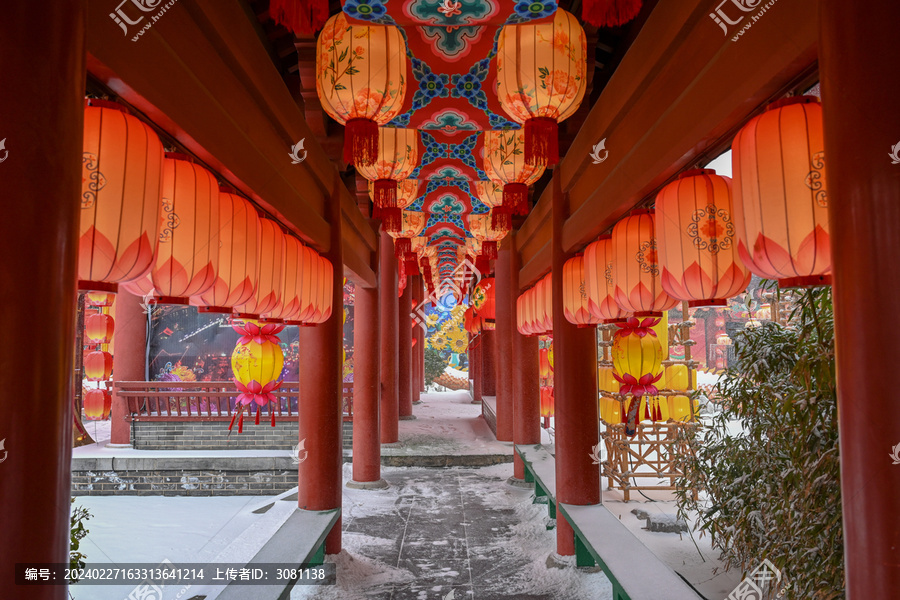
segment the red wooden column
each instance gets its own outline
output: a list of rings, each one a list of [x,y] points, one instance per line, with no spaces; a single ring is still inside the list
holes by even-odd
[[[398,284],[397,264],[394,255],[393,239],[383,230],[380,235],[379,252],[379,294],[380,316],[381,374],[381,444],[397,443],[399,439],[398,429],[399,413],[399,385],[398,350],[399,342],[398,319],[399,304],[397,292]]]
[[[515,444],[537,444],[541,443],[539,368],[539,336],[524,336],[514,327],[512,338],[512,355],[511,359],[513,390],[513,440]],[[517,303],[519,284],[518,274],[520,268],[517,249],[512,248],[512,266],[511,285],[514,292],[510,312],[513,324],[517,323]],[[525,468],[520,456],[514,452],[514,468],[513,483],[524,482]]]
[[[900,440],[900,422],[897,418],[900,400],[881,386],[896,370],[897,351],[889,350],[900,336],[900,322],[895,318],[878,318],[900,312],[900,280],[895,271],[900,252],[900,164],[893,164],[888,154],[900,141],[900,113],[896,110],[900,81],[895,71],[900,60],[895,31],[900,20],[900,4],[893,0],[878,0],[864,3],[825,0],[819,4],[820,26],[820,73],[823,101],[828,201],[833,263],[836,357],[838,387],[846,588],[847,599],[896,598],[900,585],[900,521],[896,518],[900,491],[900,466],[892,464],[888,453]]]
[[[6,440],[0,457],[0,527],[4,555],[0,563],[0,588],[4,597],[44,600],[63,600],[69,597],[65,586],[33,586],[26,589],[14,586],[14,564],[25,562],[68,563],[71,453],[74,421],[72,413],[76,300],[76,275],[82,167],[83,99],[85,76],[85,1],[63,0],[48,10],[41,4],[14,2],[0,3],[0,71],[3,83],[0,93],[0,139],[5,139],[5,150],[0,150],[0,192],[5,216],[0,222],[0,329],[6,342],[0,345],[0,381],[6,397],[0,403],[0,440]]]
[[[514,276],[515,249],[509,240],[499,248],[495,269],[496,330],[494,335],[496,342],[495,368],[496,384],[497,440],[502,441],[513,441],[513,366],[512,362],[513,346],[513,335],[516,329],[515,316],[515,300],[518,290],[513,287],[518,276]]]
[[[330,249],[322,255],[332,264],[334,272],[332,291],[333,310],[329,320],[316,326],[299,328],[299,343],[306,351],[306,360],[300,362],[299,440],[304,441],[309,457],[298,466],[298,508],[316,511],[342,508],[342,419],[343,275],[340,204],[336,190],[342,183],[336,173],[334,182],[335,190],[327,204],[326,216],[330,226]],[[326,539],[326,554],[335,554],[341,551],[341,522],[339,518]]]
[[[114,371],[115,381],[144,381],[146,377],[146,336],[148,316],[142,302],[142,298],[129,293],[120,288],[116,296],[115,305],[115,344]],[[113,393],[111,416],[111,437],[109,447],[130,447],[130,423],[127,419],[127,401]]]
[[[482,341],[479,351],[481,358],[481,368],[482,392],[483,396],[496,396],[497,391],[496,382],[496,372],[495,368],[496,360],[496,344],[495,342],[496,332],[484,330],[481,335]]]
[[[421,402],[421,394],[424,390],[423,380],[424,380],[423,362],[424,352],[424,332],[419,320],[415,320],[412,327],[413,333],[413,338],[417,341],[413,347],[413,379],[412,383],[413,397],[413,403]],[[416,315],[423,305],[424,295],[421,276],[418,275],[412,278],[413,284],[413,300],[415,304],[413,311]]]
[[[482,335],[479,335],[470,342],[469,350],[470,370],[472,371],[473,385],[473,403],[480,403],[482,400],[483,391],[482,370],[482,347],[483,339]]]
[[[412,322],[410,315],[412,308],[412,281],[408,280],[398,303],[398,384],[399,418],[403,420],[410,420],[414,419],[412,408],[412,391],[413,375]]]
[[[387,483],[381,478],[380,463],[380,358],[378,289],[357,286],[355,296],[354,319],[354,393],[353,446],[352,480],[347,482],[347,487],[369,489],[387,487]]]
[[[554,190],[552,208],[552,258],[553,322],[556,446],[555,464],[558,503],[581,505],[597,504],[600,500],[600,474],[598,466],[592,464],[591,453],[599,439],[598,425],[597,351],[596,332],[594,328],[580,329],[565,319],[563,305],[563,265],[569,257],[563,250],[561,242],[567,200],[559,188],[559,177],[553,177]],[[559,511],[557,521],[557,552],[561,555],[574,555],[574,531]]]

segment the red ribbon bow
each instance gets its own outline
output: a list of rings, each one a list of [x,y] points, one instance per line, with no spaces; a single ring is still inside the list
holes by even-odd
[[[233,323],[232,326],[234,330],[243,336],[237,342],[241,345],[248,345],[251,341],[260,344],[269,341],[277,344],[280,340],[275,335],[284,329],[284,325],[273,323],[268,323],[260,327],[257,323],[247,322],[245,323]]]
[[[625,337],[629,335],[634,334],[641,338],[647,335],[658,336],[652,328],[660,322],[660,318],[647,317],[640,321],[635,317],[629,317],[625,323],[615,323],[620,328],[616,335]]]
[[[237,398],[237,402],[244,405],[248,405],[255,400],[258,406],[264,406],[270,401],[275,402],[275,397],[272,392],[280,386],[281,380],[270,382],[264,385],[255,380],[251,380],[246,386],[239,381],[235,380],[236,387],[242,392]]]
[[[644,374],[638,380],[632,375],[627,373],[622,376],[613,371],[613,376],[618,382],[622,384],[619,391],[622,395],[630,394],[637,398],[644,395],[651,396],[655,396],[659,393],[657,387],[653,384],[661,378],[662,372],[654,377],[652,374]]]

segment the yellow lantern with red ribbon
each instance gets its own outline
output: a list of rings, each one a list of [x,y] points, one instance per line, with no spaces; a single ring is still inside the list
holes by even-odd
[[[653,214],[651,210],[635,210],[616,224],[612,232],[613,262],[612,276],[615,283],[615,300],[621,309],[638,317],[647,316],[661,316],[663,312],[677,305],[677,300],[668,295],[662,287],[656,235]]]
[[[244,409],[252,412],[254,405],[256,409],[256,424],[259,424],[261,408],[276,400],[273,392],[280,386],[284,360],[283,354],[277,334],[283,330],[284,326],[276,323],[261,324],[254,320],[235,321],[233,328],[241,335],[231,356],[231,363],[235,384],[241,393],[236,400],[236,410],[229,426],[229,430],[233,429],[234,422],[238,418],[238,432],[242,433]],[[270,406],[271,427],[275,426],[275,408]]]
[[[357,165],[357,172],[373,183],[373,218],[382,220],[386,231],[396,231],[401,225],[401,207],[398,200],[400,181],[407,180],[419,162],[418,150],[419,134],[417,130],[396,128],[379,128],[378,133],[379,147],[376,161],[369,165]]]
[[[586,88],[587,48],[585,32],[574,15],[558,7],[552,19],[506,25],[500,30],[497,49],[497,95],[504,110],[511,119],[523,124],[525,145],[523,158],[528,165],[553,165],[559,162],[558,135],[558,124],[575,113],[582,101]]]
[[[502,200],[500,205],[496,207],[496,196],[489,198],[495,205],[491,212],[492,226],[496,229],[509,229],[511,225],[511,214],[525,215],[528,211],[528,186],[536,182],[546,169],[543,165],[528,165],[525,160],[525,136],[522,130],[491,130],[484,133],[484,150],[483,169],[490,180],[494,183],[492,187],[482,185],[480,192],[487,198],[489,193],[495,194],[497,185],[502,185]]]
[[[78,275],[79,289],[115,292],[118,284],[139,278],[152,267],[159,225],[159,214],[162,192],[164,147],[153,129],[128,113],[123,106],[105,100],[89,99],[86,103],[84,117],[81,208],[79,223]]]
[[[111,395],[107,390],[98,388],[90,388],[85,390],[82,396],[82,402],[85,418],[90,421],[107,420],[110,416],[112,399]]]
[[[626,422],[626,435],[632,436],[636,433],[637,423],[641,420],[639,413],[641,396],[658,396],[658,390],[655,384],[659,381],[663,373],[661,362],[663,357],[662,346],[653,327],[659,323],[658,318],[645,318],[641,320],[631,316],[625,323],[617,323],[618,330],[615,334],[611,351],[615,371],[612,376],[620,383],[619,393],[623,396],[631,396]]]
[[[345,163],[361,166],[370,166],[378,160],[379,125],[385,125],[401,112],[406,92],[407,62],[406,45],[400,29],[391,25],[370,25],[349,22],[343,12],[338,12],[326,22],[317,40],[316,55],[316,89],[323,108],[333,119],[345,125],[343,159]]]

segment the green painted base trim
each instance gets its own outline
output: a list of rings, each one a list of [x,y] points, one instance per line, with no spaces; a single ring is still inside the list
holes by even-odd
[[[574,537],[575,544],[576,566],[581,567],[593,567],[597,565],[589,549],[582,540],[580,536],[576,534]]]

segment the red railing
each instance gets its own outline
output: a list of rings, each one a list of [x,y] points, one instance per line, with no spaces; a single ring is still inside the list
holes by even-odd
[[[142,381],[132,382],[117,381],[113,385],[115,393],[126,401],[127,419],[143,421],[229,421],[234,413],[238,392],[232,382],[146,382]],[[273,393],[276,399],[261,410],[261,418],[270,419],[273,410],[277,421],[296,420],[298,415],[299,383],[285,383]],[[343,386],[343,420],[353,420],[352,382]]]

